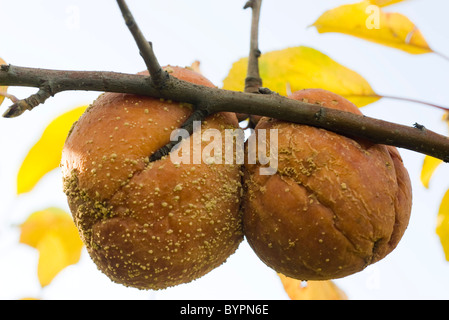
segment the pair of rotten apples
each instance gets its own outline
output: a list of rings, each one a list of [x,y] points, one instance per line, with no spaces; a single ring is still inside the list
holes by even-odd
[[[260,175],[260,164],[231,165],[223,163],[175,164],[168,156],[152,163],[148,159],[154,152],[169,142],[171,131],[180,127],[193,111],[185,104],[129,94],[105,93],[96,100],[73,127],[66,141],[61,162],[65,190],[75,223],[93,261],[112,281],[141,289],[161,289],[189,282],[202,276],[224,263],[245,238],[259,258],[276,272],[301,280],[327,280],[348,276],[383,258],[395,248],[407,228],[411,209],[411,185],[409,177],[396,148],[336,134],[322,129],[262,117],[255,129],[278,129],[278,169],[274,175]],[[311,89],[292,93],[289,98],[361,114],[359,109],[346,99],[325,90]],[[209,116],[202,124],[202,129],[216,129],[221,131],[240,126],[234,113],[219,113]],[[174,77],[204,86],[214,86],[209,80],[187,68],[171,67],[166,69]],[[203,148],[211,141],[201,141]]]

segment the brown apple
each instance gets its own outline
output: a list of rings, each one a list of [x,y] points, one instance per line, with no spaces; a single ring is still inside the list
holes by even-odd
[[[410,179],[396,148],[372,143],[361,139],[343,136],[323,129],[266,118],[262,118],[256,126],[256,135],[258,129],[266,129],[269,138],[269,129],[278,129],[278,168],[274,175],[262,175],[259,170],[262,166],[258,164],[245,164],[244,233],[249,243],[260,259],[276,271],[292,278],[303,280],[326,280],[340,278],[353,274],[382,259],[396,247],[407,227],[411,210],[412,196]],[[353,104],[339,95],[320,89],[309,89],[293,93],[289,98],[360,114],[360,110]]]
[[[100,270],[115,282],[142,289],[161,289],[192,281],[206,274],[223,263],[237,248],[243,237],[241,216],[239,212],[241,199],[241,167],[237,165],[228,165],[201,161],[197,164],[175,162],[168,156],[154,162],[149,161],[150,156],[157,150],[168,143],[173,130],[180,127],[192,112],[192,105],[130,94],[104,93],[96,100],[74,126],[66,141],[62,158],[62,168],[65,190],[75,223],[91,257]],[[238,128],[238,122],[234,113],[218,113],[207,118],[202,124],[201,130],[215,129],[221,132],[227,128]],[[187,68],[169,67],[164,69],[175,77],[198,84],[213,87],[212,83],[201,75]],[[188,150],[194,146],[191,137],[183,141],[181,146]],[[209,143],[200,141],[201,149]]]

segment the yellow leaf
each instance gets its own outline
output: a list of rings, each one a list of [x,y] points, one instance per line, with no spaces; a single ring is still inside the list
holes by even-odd
[[[263,79],[263,86],[268,88],[282,95],[287,95],[288,90],[295,91],[308,88],[318,88],[325,89],[345,97],[354,103],[359,107],[361,107],[379,100],[380,98],[373,90],[368,82],[361,76],[355,72],[336,62],[326,55],[312,48],[301,46],[266,53],[261,56],[259,61],[261,78]],[[223,82],[223,88],[229,90],[242,91],[244,86],[244,81],[246,76],[248,59],[244,58],[234,63],[227,77]]]
[[[298,280],[287,277],[281,274],[277,274],[280,278],[283,285],[284,289],[291,300],[347,300],[346,294],[331,281],[308,281],[304,286],[302,281]]]
[[[443,121],[448,125],[449,125],[449,112],[445,112],[442,118]]]
[[[43,237],[39,243],[37,248],[40,254],[39,256],[38,269],[38,278],[42,287],[49,285],[56,275],[67,266],[66,263],[67,257],[66,259],[65,249],[61,240],[56,234],[48,233]]]
[[[63,147],[68,134],[74,122],[76,122],[87,108],[83,106],[67,112],[58,117],[51,122],[44,131],[39,141],[30,149],[19,170],[17,180],[17,191],[18,195],[31,191],[43,176],[59,166]]]
[[[421,176],[420,178],[423,185],[427,188],[429,187],[430,180],[433,174],[437,168],[443,161],[439,159],[430,156],[426,156],[423,162],[423,164],[421,172]]]
[[[7,92],[7,88],[9,87],[4,86],[0,86],[0,105],[2,104],[5,98],[5,95],[2,94],[5,94]],[[0,57],[0,65],[6,64],[6,62],[2,59]]]
[[[39,252],[38,273],[38,277],[42,287],[47,286],[61,270],[70,265],[75,264],[79,261],[83,244],[79,236],[78,232],[70,215],[63,210],[56,208],[50,208],[33,213],[28,218],[21,226],[20,243],[26,244],[38,250]]]
[[[405,1],[406,0],[369,0],[371,4],[376,5],[381,7],[385,7],[390,5]]]
[[[421,54],[433,52],[420,31],[413,22],[403,15],[398,13],[388,13],[384,12],[377,6],[372,5],[369,1],[364,1],[354,4],[344,5],[326,12],[313,24],[317,29],[319,33],[334,32],[343,33],[383,45],[402,50],[411,54]]]
[[[437,223],[436,232],[439,237],[444,250],[445,256],[447,261],[449,261],[449,189],[444,196],[442,202],[441,202],[437,219]]]

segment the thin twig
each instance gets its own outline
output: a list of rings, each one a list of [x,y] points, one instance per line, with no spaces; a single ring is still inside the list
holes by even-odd
[[[439,105],[432,103],[427,102],[415,99],[400,97],[385,95],[377,95],[372,97],[377,97],[382,98],[395,100],[408,102],[412,102],[418,104],[426,105],[432,107],[445,111],[449,111],[449,108]]]
[[[259,57],[261,56],[261,52],[259,48],[259,24],[261,8],[261,4],[262,0],[249,0],[243,9],[252,8],[252,20],[251,24],[250,47],[250,51],[249,55],[248,64],[247,76],[245,80],[245,92],[254,93],[258,93],[259,88],[262,87],[262,80],[260,76],[259,67]]]
[[[146,64],[151,77],[152,81],[157,88],[161,89],[169,77],[168,73],[162,69],[153,50],[152,42],[148,42],[143,35],[125,1],[123,0],[117,0],[119,6],[125,20],[126,24],[134,37],[135,41]],[[198,109],[193,113],[181,127],[189,132],[191,135],[193,131],[193,122],[199,120],[204,120],[208,113],[204,110]],[[172,149],[178,142],[170,141],[170,142],[155,152],[150,158],[151,162],[161,159],[164,156],[168,155]]]
[[[202,121],[209,115],[209,111],[206,109],[196,109],[191,115],[182,125],[180,128],[186,130],[190,137],[194,130],[194,121]],[[171,141],[151,155],[150,162],[153,162],[159,160],[163,157],[168,155],[177,144],[180,143],[182,138],[181,138],[176,141]]]
[[[245,4],[244,9],[251,8],[252,10],[251,26],[250,41],[250,49],[248,59],[247,74],[245,79],[244,88],[244,92],[251,93],[259,93],[259,88],[261,88],[263,82],[260,76],[259,63],[259,59],[261,55],[261,52],[259,48],[259,25],[262,0],[250,0]],[[236,113],[237,117],[240,122],[246,119],[250,119],[249,120],[248,126],[253,128],[257,122],[256,118],[252,115]]]
[[[294,100],[275,94],[252,94],[207,87],[190,83],[170,76],[167,85],[161,89],[148,82],[146,76],[108,72],[66,71],[47,70],[3,65],[0,69],[0,85],[7,86],[20,86],[41,88],[43,82],[51,84],[51,95],[70,90],[84,90],[104,92],[116,92],[136,94],[182,102],[190,103],[196,106],[198,110],[206,110],[211,114],[219,112],[231,112],[269,117],[300,124],[318,127],[344,135],[363,138],[375,143],[397,146],[431,156],[449,163],[449,138],[423,128],[418,128],[401,125],[334,109],[329,109],[316,105]]]
[[[164,83],[168,75],[161,67],[156,56],[154,52],[152,43],[147,41],[144,36],[134,18],[129,8],[124,0],[116,0],[119,6],[126,24],[132,34],[139,49],[142,57],[150,74],[151,78],[154,83],[156,87],[161,87]]]

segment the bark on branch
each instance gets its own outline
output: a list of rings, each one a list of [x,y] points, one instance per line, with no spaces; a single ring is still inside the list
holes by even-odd
[[[53,95],[61,92],[70,90],[131,93],[189,103],[209,114],[225,111],[271,117],[286,121],[318,127],[344,135],[364,138],[374,143],[385,144],[407,149],[435,157],[449,163],[449,138],[438,134],[420,126],[406,126],[338,110],[325,108],[321,106],[294,100],[275,94],[255,94],[205,87],[170,77],[162,88],[157,88],[146,76],[108,72],[70,71],[47,70],[4,65],[0,69],[0,85],[44,88]],[[25,111],[15,104],[3,115],[7,117],[17,116]]]

